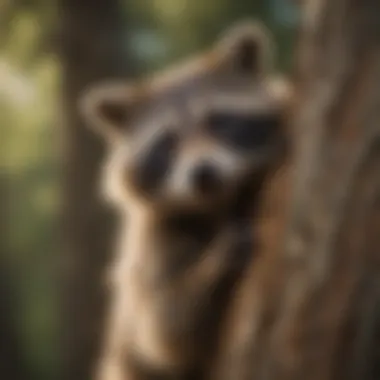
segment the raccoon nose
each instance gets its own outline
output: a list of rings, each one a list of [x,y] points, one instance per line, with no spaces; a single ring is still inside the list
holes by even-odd
[[[216,168],[209,164],[202,164],[194,169],[191,175],[191,181],[193,185],[196,190],[203,194],[209,194],[218,190],[218,189],[221,184],[220,177]]]

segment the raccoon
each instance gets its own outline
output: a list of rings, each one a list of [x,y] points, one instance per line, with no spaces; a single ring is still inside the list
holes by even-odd
[[[214,354],[221,321],[233,295],[234,287],[254,255],[254,231],[252,219],[262,184],[282,155],[285,140],[282,116],[287,97],[287,82],[273,73],[274,51],[269,33],[259,22],[245,21],[231,27],[211,49],[177,66],[134,84],[117,81],[99,84],[87,90],[80,103],[81,110],[89,125],[104,137],[109,148],[103,176],[105,194],[121,213],[120,240],[112,273],[112,303],[104,350],[98,380],[183,379],[207,379],[209,358]]]

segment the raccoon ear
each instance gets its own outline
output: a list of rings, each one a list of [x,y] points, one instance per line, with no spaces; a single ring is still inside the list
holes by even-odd
[[[261,23],[252,21],[245,21],[231,27],[222,37],[218,46],[223,56],[223,60],[227,63],[228,68],[237,74],[251,76],[258,76],[271,70],[274,62],[274,51],[273,42],[269,31]]]
[[[136,105],[136,98],[134,88],[127,84],[119,82],[109,82],[96,85],[87,89],[82,96],[79,102],[80,111],[89,126],[108,139],[115,139],[119,137],[127,130],[129,121],[132,113]]]

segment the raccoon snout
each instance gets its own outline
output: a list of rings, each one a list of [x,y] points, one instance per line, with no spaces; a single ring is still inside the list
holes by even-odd
[[[216,168],[212,165],[208,164],[203,164],[198,166],[192,171],[190,180],[195,190],[203,195],[207,195],[215,192],[220,189],[221,183],[221,178],[220,174]]]

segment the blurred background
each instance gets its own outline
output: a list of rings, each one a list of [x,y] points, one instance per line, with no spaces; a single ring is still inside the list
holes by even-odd
[[[278,70],[287,71],[291,65],[291,50],[297,26],[298,14],[293,2],[289,0],[123,0],[0,0],[0,297],[0,378],[10,380],[89,379],[98,353],[106,301],[102,275],[112,251],[113,216],[99,198],[96,188],[99,168],[103,152],[102,143],[85,128],[77,113],[77,98],[85,86],[104,78],[138,77],[207,47],[224,29],[240,19],[259,18],[271,29],[278,45]]]

